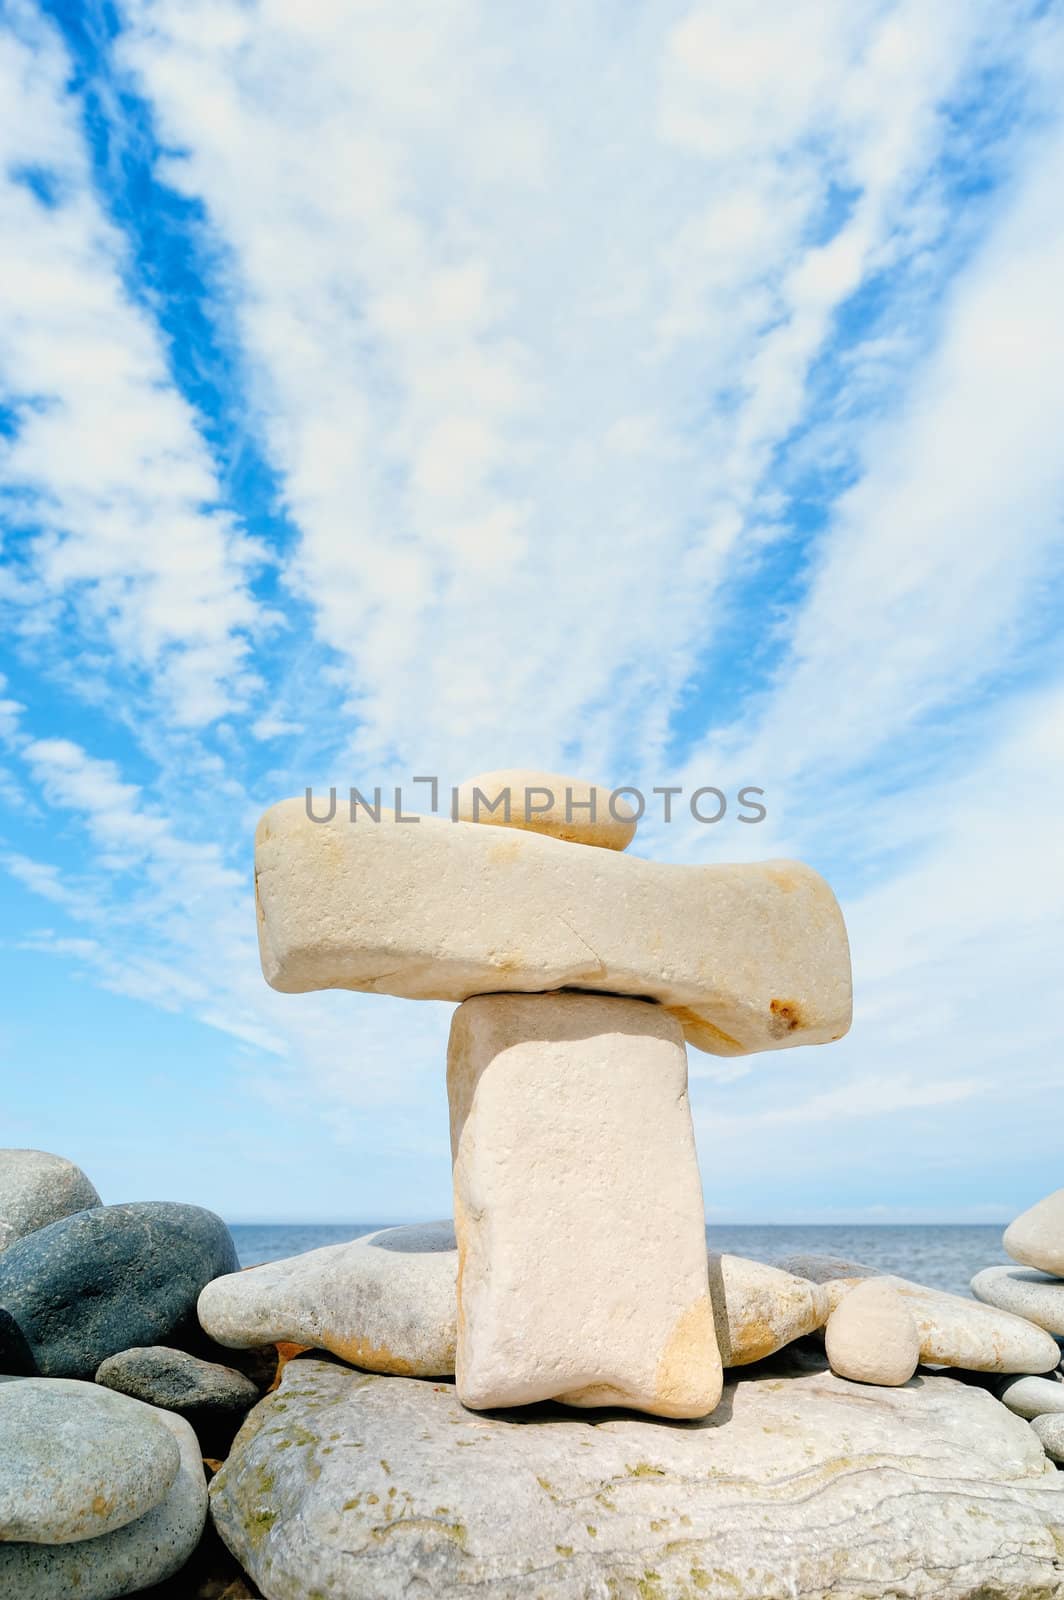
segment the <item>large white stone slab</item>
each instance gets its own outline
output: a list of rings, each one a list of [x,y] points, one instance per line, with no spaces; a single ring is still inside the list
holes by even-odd
[[[715,1054],[734,1055],[835,1040],[849,1028],[851,1009],[850,961],[842,916],[830,888],[811,868],[791,861],[687,866],[651,862],[613,850],[587,848],[534,833],[424,817],[417,823],[350,818],[342,806],[331,823],[309,821],[303,799],[274,805],[261,819],[256,836],[256,893],[262,970],[272,987],[289,993],[338,988],[453,1001],[491,992],[539,992],[569,987],[655,999],[676,1017],[691,1044]]]
[[[364,1375],[330,1363],[300,1359],[286,1366],[280,1389],[254,1409],[211,1487],[213,1519],[224,1541],[270,1599],[475,1600],[1058,1600],[1063,1588],[1064,1485],[1031,1428],[978,1386],[927,1373],[903,1388],[870,1389],[787,1356],[730,1376],[721,1406],[703,1422],[672,1424],[633,1415],[564,1414],[552,1407],[486,1417],[463,1411],[451,1385]]]
[[[643,1001],[585,995],[510,995],[470,999],[455,1012],[448,1050],[456,1231],[459,1253],[456,1387],[464,1404],[481,1409],[554,1398],[578,1406],[624,1405],[670,1417],[702,1417],[716,1406],[723,1382],[708,1284],[703,1200],[687,1095],[686,1053],[679,1025],[664,1011]]]

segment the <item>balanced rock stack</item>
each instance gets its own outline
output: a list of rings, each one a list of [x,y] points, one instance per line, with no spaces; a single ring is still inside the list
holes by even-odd
[[[1015,1219],[1004,1232],[1003,1247],[1021,1266],[991,1266],[977,1273],[971,1281],[972,1291],[980,1301],[1035,1324],[1055,1341],[1057,1356],[1052,1377],[1023,1377],[1002,1386],[999,1393],[1004,1405],[1029,1420],[1049,1456],[1064,1465],[1064,1382],[1060,1381],[1060,1344],[1064,1339],[1064,1188],[1043,1198]]]
[[[492,773],[460,787],[455,820],[357,814],[315,821],[302,800],[283,801],[264,815],[256,837],[256,893],[262,966],[270,984],[286,992],[336,988],[457,1001],[448,1052],[457,1260],[456,1383],[460,1401],[476,1410],[555,1399],[577,1407],[623,1405],[666,1417],[702,1418],[719,1403],[723,1373],[708,1279],[703,1200],[687,1094],[686,1042],[713,1053],[731,1055],[832,1041],[847,1031],[851,1007],[848,947],[842,917],[828,885],[810,868],[784,860],[751,865],[675,866],[622,856],[635,827],[606,790],[556,774]],[[209,1296],[200,1314],[214,1328]]]

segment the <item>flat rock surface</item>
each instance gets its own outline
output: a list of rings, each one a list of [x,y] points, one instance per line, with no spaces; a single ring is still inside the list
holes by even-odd
[[[915,1322],[920,1340],[920,1360],[928,1364],[987,1372],[1043,1373],[1054,1369],[1060,1361],[1060,1348],[1046,1331],[1013,1314],[958,1295],[928,1288],[898,1277],[884,1275],[875,1281],[891,1286],[902,1297]],[[866,1279],[829,1280],[825,1285],[833,1311],[856,1285]]]
[[[842,915],[830,888],[813,869],[793,861],[693,866],[651,862],[613,850],[591,849],[531,832],[423,817],[418,824],[399,825],[390,814],[351,822],[342,808],[331,822],[311,822],[302,799],[281,802],[262,816],[256,835],[256,900],[262,969],[272,987],[290,993],[339,988],[416,998],[460,1001],[474,995],[573,988],[656,1000],[675,1014],[689,1043],[715,1054],[731,1055],[832,1041],[848,1031],[851,1014],[850,959]]]
[[[20,1542],[0,1543],[0,1595],[6,1600],[113,1600],[164,1581],[183,1567],[199,1543],[207,1514],[207,1496],[203,1465],[195,1433],[188,1422],[174,1414],[160,1411],[155,1414],[176,1443],[180,1458],[176,1477],[160,1502],[146,1514],[109,1533],[67,1544],[49,1545]]]
[[[1008,1254],[1021,1263],[1060,1277],[1064,1277],[1064,1187],[1045,1197],[1015,1219],[1004,1232],[1003,1245]]]
[[[201,1325],[216,1342],[238,1349],[284,1342],[319,1347],[369,1370],[401,1375],[452,1376],[455,1367],[457,1246],[451,1220],[386,1229],[347,1243],[325,1247],[214,1280],[201,1294],[198,1308]]]
[[[92,1183],[77,1165],[57,1155],[32,1149],[0,1148],[0,1252],[19,1238],[66,1216],[101,1204],[100,1197]]]
[[[163,1344],[182,1329],[194,1327],[196,1298],[207,1282],[238,1267],[234,1243],[222,1219],[199,1207],[163,1202],[146,1202],[89,1209],[55,1222],[14,1243],[0,1255],[0,1308],[8,1315],[0,1320],[0,1370],[26,1371],[28,1365],[41,1376],[93,1378],[103,1359],[134,1346]]]
[[[820,1366],[781,1357],[727,1383],[721,1406],[703,1422],[672,1423],[613,1412],[575,1413],[551,1406],[479,1416],[462,1410],[451,1385],[364,1375],[306,1357],[288,1366],[279,1391],[256,1406],[211,1487],[213,1517],[222,1536],[268,1600],[346,1600],[473,1596],[481,1600],[879,1600],[1046,1600],[1064,1594],[1064,1478],[1051,1467],[1034,1432],[983,1390],[946,1377],[921,1374],[902,1389],[874,1389],[837,1379]]]
[[[169,1410],[226,1413],[245,1411],[259,1399],[259,1389],[248,1377],[232,1368],[203,1360],[183,1351],[161,1346],[130,1348],[102,1362],[96,1374],[97,1384]]]
[[[981,1301],[1024,1318],[1055,1335],[1064,1335],[1064,1282],[1033,1269],[1004,1265],[989,1267],[976,1274],[971,1281],[972,1292]]]
[[[177,1475],[181,1458],[177,1442],[158,1416],[148,1407],[90,1384],[71,1380],[26,1378],[0,1386],[0,1540],[58,1545],[106,1534],[147,1513],[163,1499]]]

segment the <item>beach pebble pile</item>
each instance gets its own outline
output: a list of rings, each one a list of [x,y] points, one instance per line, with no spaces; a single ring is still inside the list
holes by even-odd
[[[1048,1195],[1017,1217],[1006,1230],[1003,1239],[1004,1248],[1020,1266],[993,1266],[976,1273],[971,1282],[972,1293],[982,1302],[1022,1318],[1044,1330],[1055,1341],[1064,1341],[1064,1187]],[[1003,1387],[1000,1392],[1004,1404],[1021,1416],[1028,1418],[1049,1457],[1064,1465],[1064,1384],[1061,1380],[1059,1342],[1056,1381],[1037,1382],[1033,1378]]]
[[[0,1595],[5,1600],[110,1600],[164,1583],[183,1571],[201,1543],[207,1519],[207,1476],[199,1430],[225,1416],[231,1424],[217,1436],[227,1440],[267,1386],[180,1346],[211,1347],[196,1319],[196,1299],[213,1277],[237,1270],[236,1248],[222,1219],[199,1207],[157,1202],[104,1206],[93,1184],[75,1164],[47,1152],[0,1149]]]

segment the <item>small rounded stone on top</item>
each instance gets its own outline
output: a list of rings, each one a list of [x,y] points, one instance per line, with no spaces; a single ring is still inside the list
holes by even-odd
[[[100,1196],[83,1171],[72,1162],[58,1155],[33,1149],[0,1148],[0,1251],[18,1239],[73,1213],[102,1204]]]
[[[1008,1254],[1021,1263],[1059,1277],[1064,1277],[1064,1187],[1047,1196],[1019,1215],[1006,1229],[1003,1240],[1004,1247]]]
[[[623,792],[559,774],[522,769],[506,769],[477,775],[458,786],[454,811],[457,820],[538,832],[561,840],[614,850],[625,850],[635,835],[638,816]]]
[[[76,1380],[25,1378],[0,1386],[0,1540],[52,1545],[97,1538],[122,1527],[154,1508],[166,1495],[179,1472],[180,1454],[177,1442],[153,1410],[128,1397]]]
[[[858,1283],[840,1302],[827,1321],[825,1339],[829,1363],[836,1375],[855,1381],[886,1386],[901,1386],[911,1379],[919,1362],[921,1340],[915,1319],[902,1297],[887,1281],[873,1278]]]

